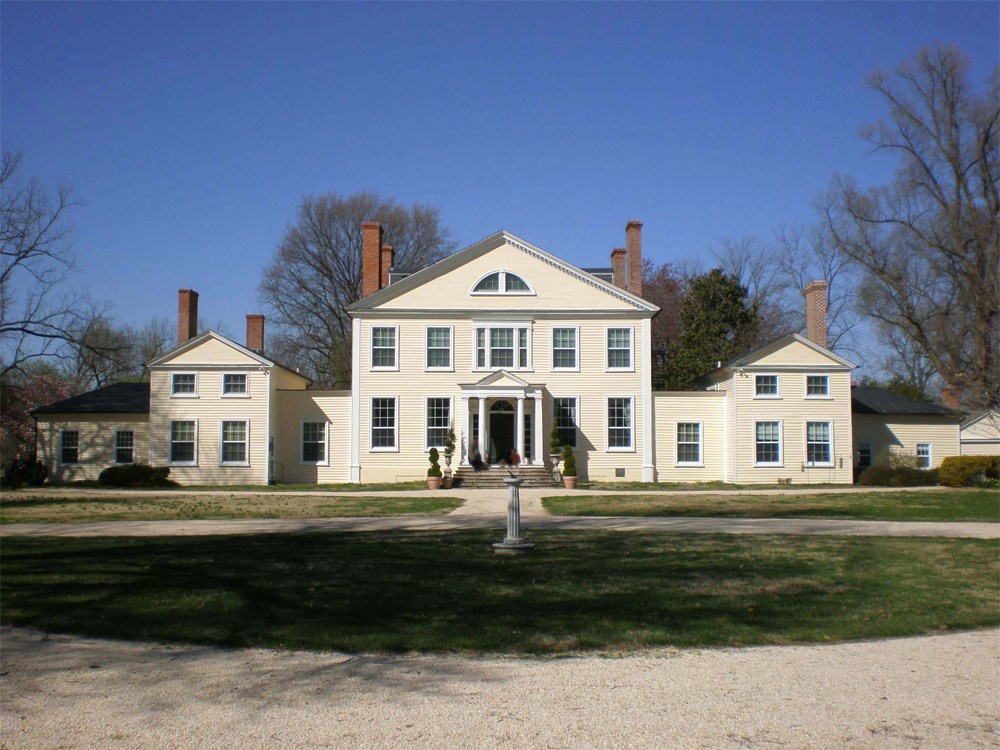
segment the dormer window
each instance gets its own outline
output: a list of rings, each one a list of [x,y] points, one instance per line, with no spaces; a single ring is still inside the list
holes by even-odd
[[[530,294],[534,292],[524,279],[514,273],[503,270],[498,270],[483,277],[473,287],[472,294],[485,294],[489,295],[500,294]]]

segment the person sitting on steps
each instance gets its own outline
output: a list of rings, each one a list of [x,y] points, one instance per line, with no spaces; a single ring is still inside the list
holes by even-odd
[[[489,469],[488,465],[483,460],[480,452],[478,446],[474,447],[469,463],[471,467],[477,472]]]

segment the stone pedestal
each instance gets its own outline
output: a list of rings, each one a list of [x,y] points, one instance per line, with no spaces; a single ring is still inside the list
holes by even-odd
[[[496,554],[513,555],[525,553],[534,548],[535,544],[524,541],[520,535],[520,510],[519,487],[524,480],[519,477],[512,476],[502,479],[508,488],[508,500],[507,533],[503,541],[492,545]]]

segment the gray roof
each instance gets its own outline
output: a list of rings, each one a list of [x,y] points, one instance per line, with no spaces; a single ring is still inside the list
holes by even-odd
[[[853,386],[851,392],[853,414],[917,415],[928,415],[950,417],[959,422],[964,416],[957,411],[932,402],[913,399],[880,388]]]
[[[133,413],[138,414],[149,413],[150,393],[150,386],[148,382],[140,383],[117,383],[47,405],[32,410],[31,415],[78,413],[111,413],[120,414]]]

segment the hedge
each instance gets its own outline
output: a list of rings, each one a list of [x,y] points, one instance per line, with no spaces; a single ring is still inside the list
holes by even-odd
[[[109,467],[103,470],[98,477],[98,484],[103,486],[132,488],[137,487],[156,487],[177,486],[177,483],[168,479],[169,467],[155,467],[143,464],[124,464]]]
[[[940,467],[940,480],[942,484],[958,487],[967,487],[988,479],[1000,479],[1000,456],[951,456],[944,459]]]
[[[911,486],[929,486],[938,484],[938,469],[925,470],[902,466],[894,466],[877,465],[865,469],[860,475],[857,481],[858,485],[875,486],[906,487]]]

